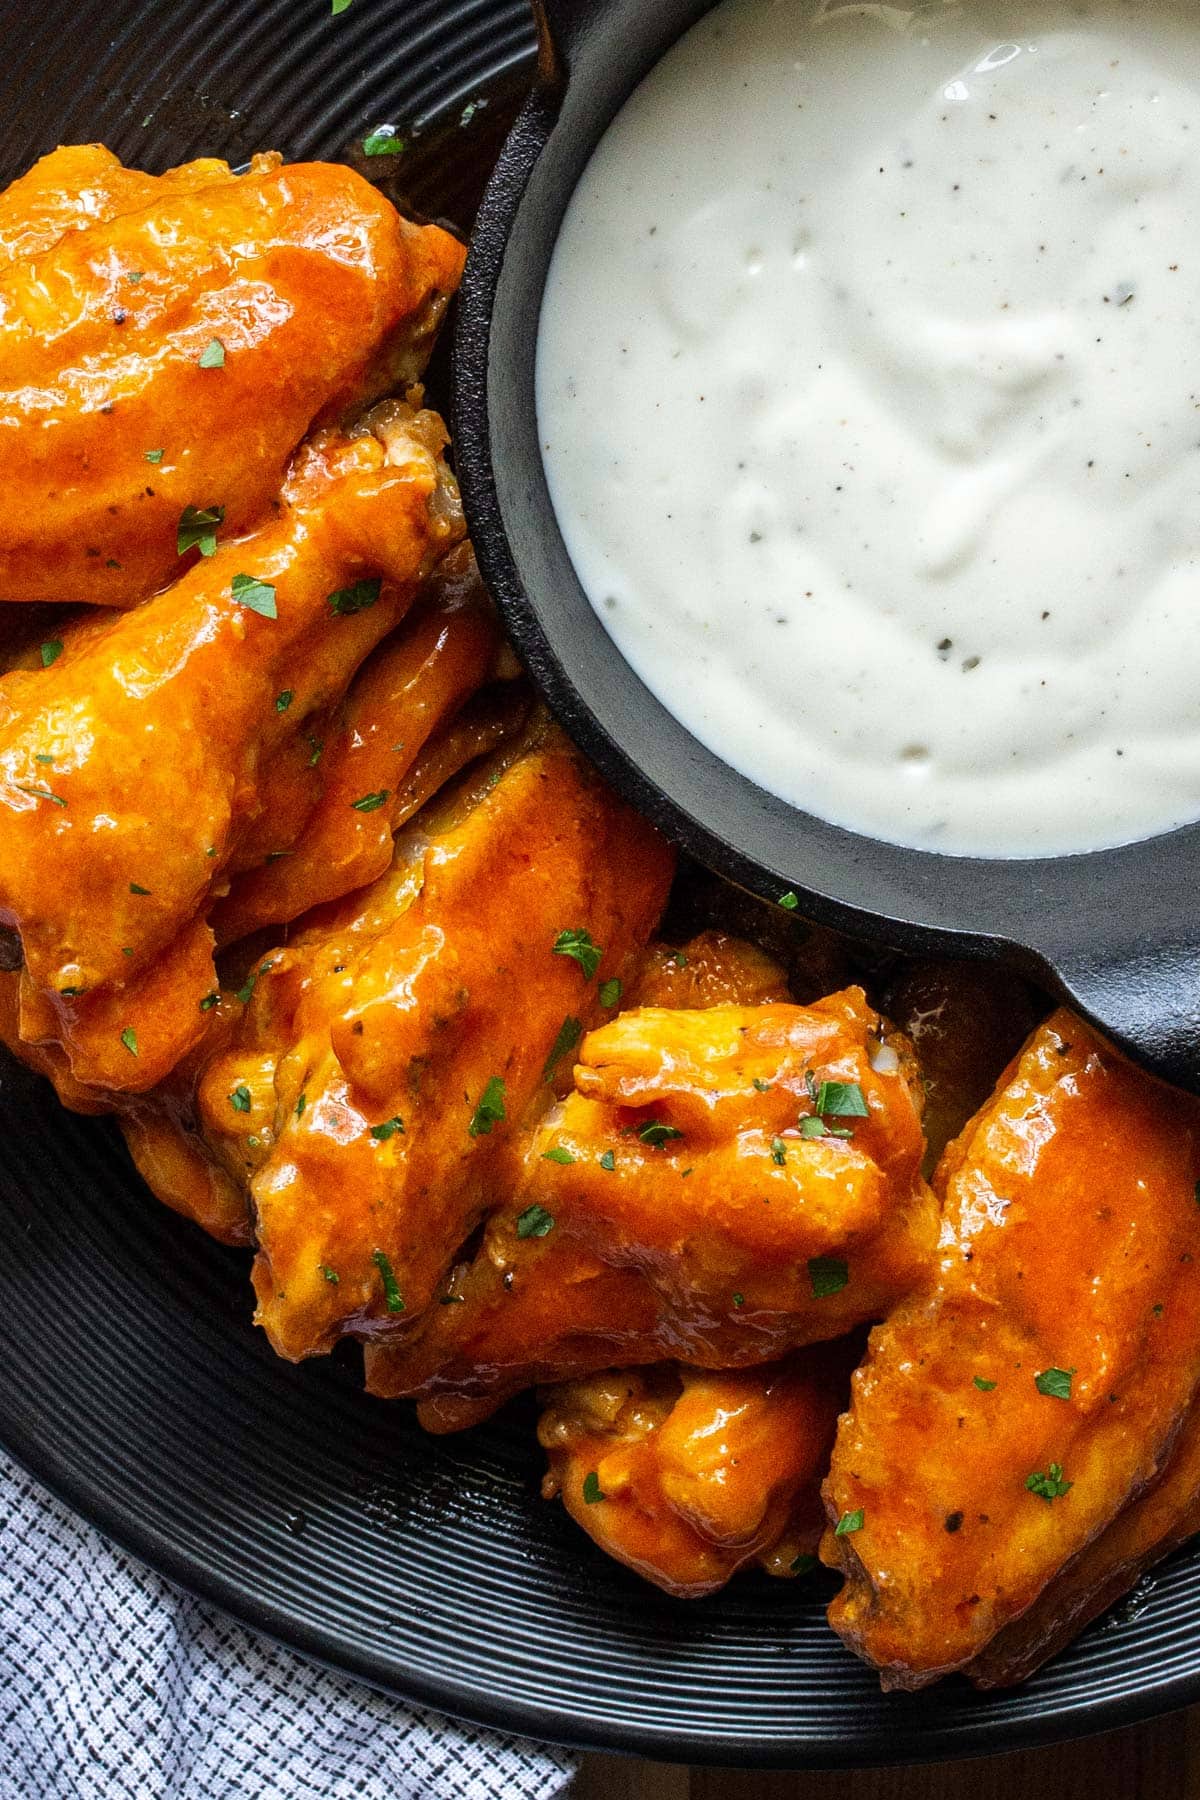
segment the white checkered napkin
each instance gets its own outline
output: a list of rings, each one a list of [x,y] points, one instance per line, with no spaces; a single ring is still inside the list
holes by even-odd
[[[187,1597],[117,1551],[0,1455],[0,1800],[525,1800],[551,1800],[568,1786],[575,1765],[569,1754],[407,1709],[361,1685],[313,1667]]]

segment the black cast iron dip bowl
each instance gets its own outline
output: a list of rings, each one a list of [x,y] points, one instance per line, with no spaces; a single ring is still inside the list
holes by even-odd
[[[562,219],[585,164],[611,120],[648,70],[709,6],[705,0],[534,0],[541,45],[535,89],[507,138],[478,214],[461,294],[455,346],[454,430],[464,502],[482,570],[530,672],[568,732],[620,791],[671,838],[718,873],[769,900],[795,895],[805,918],[914,954],[995,957],[1061,995],[1146,1066],[1176,1084],[1200,1091],[1200,932],[1193,918],[1200,861],[1200,823],[1114,849],[1054,858],[1011,860],[945,856],[893,845],[829,824],[766,792],[703,745],[667,711],[627,664],[595,615],[572,566],[552,509],[540,452],[535,399],[535,346],[544,285]]]

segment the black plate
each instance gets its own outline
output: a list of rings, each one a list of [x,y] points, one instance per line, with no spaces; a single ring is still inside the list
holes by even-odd
[[[1164,1570],[1135,1620],[1097,1629],[1023,1691],[984,1699],[953,1683],[920,1699],[886,1698],[825,1627],[817,1592],[750,1578],[703,1604],[671,1603],[595,1553],[559,1510],[539,1502],[530,1415],[520,1407],[466,1437],[434,1441],[418,1433],[408,1408],[365,1399],[352,1353],[296,1369],[277,1361],[251,1326],[246,1258],[220,1249],[149,1200],[111,1127],[62,1113],[41,1082],[5,1064],[0,1080],[0,1438],[28,1468],[120,1544],[253,1627],[386,1689],[479,1720],[567,1741],[703,1762],[846,1764],[978,1754],[1109,1727],[1200,1698],[1200,1561],[1184,1556]],[[96,138],[152,168],[205,151],[238,159],[265,145],[294,156],[337,154],[356,132],[382,121],[427,123],[402,171],[417,206],[463,218],[532,45],[523,0],[361,0],[336,20],[323,0],[159,0],[119,13],[108,4],[50,1],[12,13],[0,83],[0,172],[6,179],[60,139]],[[482,92],[493,104],[438,142]]]

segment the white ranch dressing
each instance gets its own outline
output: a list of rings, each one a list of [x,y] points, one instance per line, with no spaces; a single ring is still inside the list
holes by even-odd
[[[552,499],[578,576],[617,646],[670,711],[726,761],[791,803],[872,836],[944,852],[1017,857],[1101,848],[1200,817],[1200,4],[1136,0],[843,4],[838,0],[726,0],[661,61],[619,114],[594,154],[567,213],[545,293],[538,348],[538,414]]]

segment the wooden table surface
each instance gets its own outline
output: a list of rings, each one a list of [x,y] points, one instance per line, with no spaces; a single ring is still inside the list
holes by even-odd
[[[1049,1749],[950,1765],[844,1774],[692,1769],[602,1755],[586,1757],[570,1800],[1200,1800],[1200,1707],[1124,1731]]]

